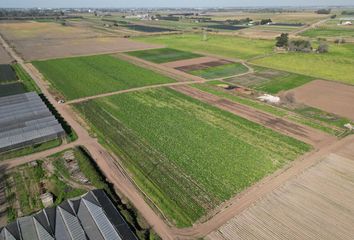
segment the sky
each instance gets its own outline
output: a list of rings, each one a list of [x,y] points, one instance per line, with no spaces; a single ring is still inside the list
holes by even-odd
[[[75,8],[82,7],[92,7],[99,8],[110,7],[121,8],[144,7],[241,7],[264,6],[302,6],[337,5],[354,5],[354,0],[296,0],[298,1],[290,0],[128,0],[130,1],[124,0],[0,0],[0,7],[11,8],[19,7],[17,8],[38,7],[46,8],[57,7],[64,7],[62,8],[71,7]]]

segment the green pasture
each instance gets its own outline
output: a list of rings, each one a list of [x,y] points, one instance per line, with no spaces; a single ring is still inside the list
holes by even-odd
[[[108,55],[98,55],[94,56],[79,57],[32,62],[44,76],[53,86],[57,90],[69,100],[105,93],[139,87],[150,85],[174,82],[174,80],[159,74],[151,70],[146,69],[112,56]]]
[[[190,34],[168,35],[160,36],[138,37],[134,39],[150,43],[162,44],[166,45],[170,48],[178,49],[186,51],[197,52],[208,54],[213,54],[232,58],[237,59],[248,59],[257,56],[272,53],[274,41],[251,39],[244,38],[232,36],[224,36],[218,35],[208,34],[206,40],[202,33],[198,34]]]

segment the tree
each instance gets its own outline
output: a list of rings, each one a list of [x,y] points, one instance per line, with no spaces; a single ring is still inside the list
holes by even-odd
[[[262,25],[264,25],[272,22],[272,20],[270,19],[262,19],[260,23]]]
[[[320,9],[315,12],[318,14],[330,14],[331,13],[331,9]]]
[[[310,52],[312,51],[312,47],[311,43],[307,40],[294,40],[290,41],[288,49],[289,51],[302,52]]]
[[[282,33],[280,36],[276,37],[276,47],[286,47],[288,46],[289,40],[288,33]]]

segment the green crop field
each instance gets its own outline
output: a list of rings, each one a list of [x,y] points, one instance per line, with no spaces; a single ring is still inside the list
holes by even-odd
[[[324,79],[340,81],[345,83],[354,84],[354,44],[346,44],[340,45],[330,44],[329,53],[320,54],[312,53],[295,53],[279,54],[251,61],[254,63],[262,66],[296,73]]]
[[[212,79],[229,77],[235,75],[245,73],[249,70],[248,69],[247,67],[240,63],[231,63],[233,64],[228,64],[214,67],[210,67],[205,69],[199,70],[195,70],[188,72],[191,74],[207,79]]]
[[[158,36],[142,37],[134,38],[137,40],[151,43],[164,44],[171,48],[185,50],[185,51],[200,52],[208,54],[215,54],[221,56],[229,57],[237,59],[248,59],[256,56],[268,54],[272,52],[274,45],[274,41],[251,39],[244,38],[231,36],[209,35],[207,40],[203,40],[203,34],[183,34],[179,35],[172,35]]]
[[[123,163],[131,172],[136,182],[167,217],[179,227],[190,226],[202,216],[223,202],[304,153],[310,149],[308,145],[299,141],[232,114],[196,100],[170,89],[164,88],[127,93],[76,104],[76,108],[88,122],[91,128],[97,135],[101,142],[118,155]]]
[[[98,55],[96,56],[80,57],[42,61],[35,61],[33,63],[45,77],[48,80],[52,83],[55,88],[69,100],[110,92],[132,88],[150,85],[174,82],[174,80],[138,66],[109,55]]]
[[[175,61],[194,58],[201,57],[201,55],[189,52],[174,49],[168,48],[164,48],[160,49],[156,49],[137,51],[132,52],[128,52],[127,54],[149,61],[156,63],[162,63]]]
[[[312,37],[354,37],[354,28],[350,27],[339,27],[335,28],[331,27],[332,28],[326,27],[318,27],[320,28],[311,29],[302,33],[301,36]]]
[[[234,84],[239,84],[243,86],[251,88],[256,90],[265,92],[273,94],[277,94],[277,93],[295,88],[305,84],[315,79],[315,78],[308,76],[301,75],[294,73],[285,72],[266,68],[255,67],[255,72],[245,75],[231,78],[224,80]]]

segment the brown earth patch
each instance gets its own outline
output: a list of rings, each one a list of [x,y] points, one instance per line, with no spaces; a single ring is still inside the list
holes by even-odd
[[[95,32],[94,30],[77,25],[69,26],[63,26],[57,23],[20,22],[13,22],[11,23],[4,23],[0,24],[0,33],[13,45],[17,52],[21,54],[24,59],[28,61],[34,60],[77,56],[129,51],[140,50],[160,47],[162,46],[137,42],[124,38],[118,37],[114,34],[108,32],[104,33],[100,31]]]
[[[1,45],[0,48],[0,64],[8,64],[12,62],[13,60],[13,58],[9,56],[9,55]]]
[[[218,61],[220,59],[216,58],[207,56],[206,57],[202,57],[189,59],[174,61],[161,64],[167,67],[173,68],[177,68],[192,65],[201,64],[214,61]]]
[[[311,82],[290,91],[288,92],[293,92],[296,101],[314,107],[321,109],[328,112],[336,114],[341,116],[346,117],[354,121],[354,86],[352,86],[334,82],[321,80],[316,80]]]
[[[186,66],[175,68],[178,70],[186,72],[197,70],[207,69],[207,68],[219,66],[228,64],[233,62],[227,60],[222,59],[215,61],[207,62],[200,64],[198,64]]]

